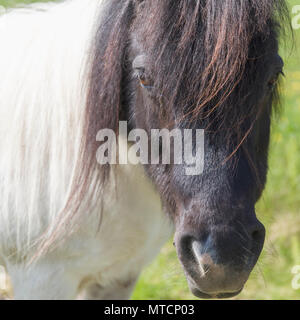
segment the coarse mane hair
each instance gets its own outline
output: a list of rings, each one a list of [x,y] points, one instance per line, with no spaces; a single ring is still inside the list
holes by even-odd
[[[134,30],[145,45],[145,50],[150,59],[155,79],[153,85],[168,99],[167,114],[173,114],[175,106],[179,111],[182,120],[196,121],[200,117],[209,117],[213,114],[218,123],[217,128],[227,130],[229,121],[238,125],[250,114],[257,114],[260,110],[248,108],[247,114],[243,113],[235,107],[238,99],[244,104],[250,86],[257,90],[262,90],[255,84],[260,78],[246,79],[245,71],[246,66],[261,55],[265,55],[268,48],[265,44],[270,37],[277,39],[288,15],[285,0],[165,0],[161,1],[133,0],[104,0],[105,12],[99,22],[99,26],[91,45],[89,84],[85,110],[84,129],[76,173],[68,200],[65,207],[57,218],[56,225],[43,241],[39,249],[40,254],[49,249],[57,239],[71,233],[80,223],[84,206],[96,205],[101,198],[105,197],[104,186],[111,174],[110,165],[99,167],[96,161],[96,152],[99,145],[96,141],[96,135],[99,130],[106,128],[112,129],[117,133],[120,116],[125,107],[128,72],[128,62],[131,34]],[[143,25],[138,31],[134,28]],[[229,103],[234,98],[235,103]]]

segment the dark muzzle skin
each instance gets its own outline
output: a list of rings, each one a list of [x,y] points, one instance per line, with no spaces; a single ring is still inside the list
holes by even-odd
[[[198,225],[195,224],[195,216],[199,216],[203,218],[206,214],[184,214],[176,227],[175,244],[178,256],[184,270],[190,288],[193,294],[198,297],[207,299],[212,298],[229,298],[239,294],[242,290],[246,282],[258,259],[263,247],[265,238],[265,228],[255,216],[254,210],[243,213],[239,212],[234,215],[232,220],[226,222],[222,219],[200,219]],[[201,207],[192,205],[193,210],[201,211]]]
[[[207,147],[205,171],[202,175],[195,177],[184,176],[179,165],[174,171],[173,182],[177,211],[175,221],[175,244],[178,257],[183,267],[190,289],[195,296],[202,298],[230,298],[240,293],[244,286],[257,262],[263,248],[265,239],[265,229],[262,223],[256,218],[255,207],[259,192],[256,182],[246,157],[240,152],[234,166],[228,162],[223,164],[222,159],[226,158],[226,153],[220,154],[221,159],[216,156],[216,152],[212,152]]]

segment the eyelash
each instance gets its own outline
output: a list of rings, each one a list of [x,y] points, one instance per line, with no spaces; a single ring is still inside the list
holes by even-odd
[[[282,72],[284,71],[281,71],[277,73],[276,76],[273,77],[268,83],[268,85],[271,90],[275,88],[277,83],[278,83],[278,82],[280,75],[284,76],[286,75]]]
[[[147,89],[147,90],[151,90],[153,87],[147,82],[143,71],[139,71],[138,73],[137,71],[137,77],[140,83],[141,87]]]
[[[147,90],[151,90],[153,87],[147,82],[143,71],[138,71],[136,74],[137,77],[140,83],[141,87],[147,89]],[[268,84],[269,87],[272,91],[276,86],[276,85],[278,82],[280,75],[285,76],[284,72],[283,71],[279,71],[274,78],[269,81]]]

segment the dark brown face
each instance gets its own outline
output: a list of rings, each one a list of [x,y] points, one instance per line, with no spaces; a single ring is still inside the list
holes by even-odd
[[[170,108],[167,103],[172,99],[161,94],[160,88],[156,84],[156,73],[151,57],[147,56],[146,43],[139,43],[138,37],[133,39],[131,51],[132,71],[131,85],[133,90],[131,113],[133,127],[145,129],[150,136],[151,129],[205,129],[204,158],[204,173],[194,176],[187,175],[185,165],[146,165],[145,170],[154,182],[160,194],[166,210],[176,225],[175,244],[179,259],[184,269],[191,291],[199,298],[228,298],[240,293],[257,261],[263,247],[265,236],[265,229],[256,217],[255,206],[263,191],[266,179],[272,97],[272,91],[283,66],[282,59],[278,56],[276,41],[271,41],[268,47],[268,54],[262,58],[247,62],[243,78],[225,103],[221,107],[222,111],[212,112],[209,117],[200,112],[196,119],[182,118],[182,106],[179,101]],[[186,97],[194,94],[187,83],[182,83],[181,89]],[[213,110],[214,101],[210,101],[203,110]],[[165,69],[173,67],[170,63]],[[230,110],[236,110],[231,115]],[[254,51],[252,56],[257,56]]]
[[[215,297],[230,297],[241,291],[260,254],[264,243],[265,231],[255,214],[255,205],[262,193],[266,182],[272,102],[276,92],[276,83],[283,67],[282,59],[278,55],[279,20],[284,20],[287,10],[284,0],[249,0],[245,1],[223,0],[166,0],[162,1],[134,0],[111,0],[101,26],[91,70],[88,102],[87,136],[94,139],[87,139],[84,153],[90,156],[85,159],[87,172],[92,165],[97,147],[94,138],[100,128],[109,128],[117,132],[119,119],[128,120],[131,128],[144,129],[151,138],[151,129],[204,130],[204,170],[196,175],[187,175],[186,163],[153,164],[145,165],[145,169],[160,195],[166,211],[174,222],[176,228],[175,245],[191,289],[195,295],[206,298]],[[101,181],[109,176],[109,165],[101,171]],[[163,143],[154,153],[162,159]],[[169,148],[177,158],[174,142]],[[193,153],[197,155],[196,141],[193,140]],[[181,151],[181,159],[185,158],[186,152]],[[148,150],[152,153],[150,140]],[[87,180],[85,187],[90,187]]]

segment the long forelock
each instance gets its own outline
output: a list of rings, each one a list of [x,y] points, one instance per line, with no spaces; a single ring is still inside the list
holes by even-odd
[[[281,0],[225,0],[221,1],[215,0],[176,1],[166,0],[160,1],[145,1],[141,4],[134,27],[140,25],[144,26],[137,32],[142,43],[146,43],[150,47],[145,48],[152,62],[156,85],[159,89],[162,95],[168,97],[168,105],[172,108],[179,100],[184,114],[192,114],[195,118],[204,111],[204,107],[213,102],[215,109],[227,100],[238,85],[243,76],[249,53],[250,44],[257,36],[265,40],[272,35],[277,38],[279,31],[279,27],[287,13],[285,1]]]

